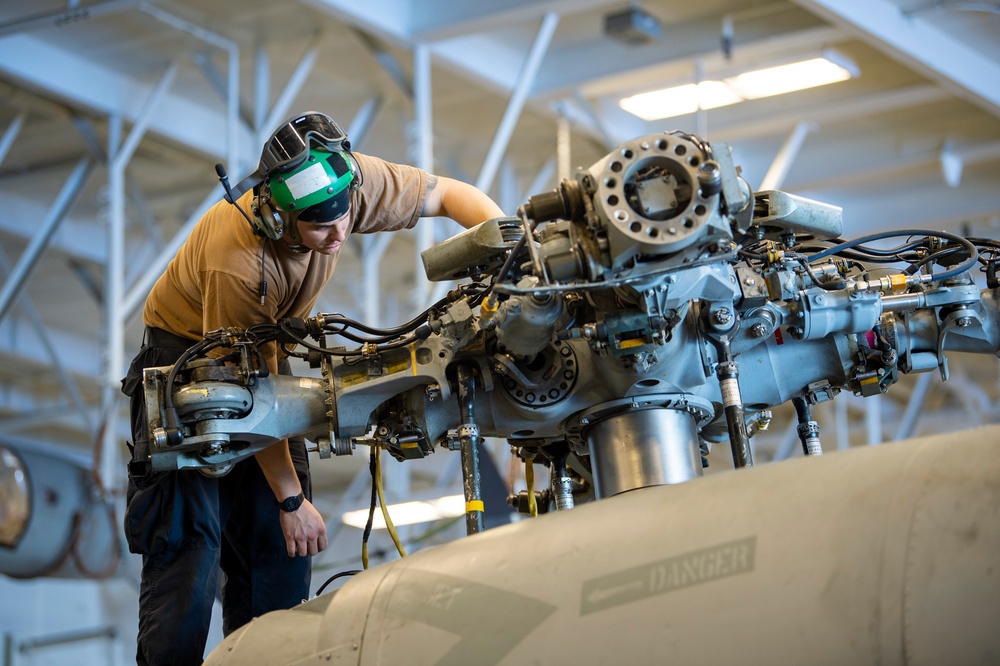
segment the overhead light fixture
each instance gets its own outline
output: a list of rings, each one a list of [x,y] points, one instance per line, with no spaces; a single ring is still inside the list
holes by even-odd
[[[783,94],[844,81],[852,78],[852,73],[846,68],[824,57],[820,57],[794,63],[747,72],[725,80],[725,84],[737,94],[746,99],[755,99]]]
[[[704,81],[698,84],[689,84],[642,93],[620,100],[619,105],[625,110],[645,120],[652,120],[689,114],[701,109],[710,109],[728,105],[744,100],[721,81]]]
[[[637,94],[620,100],[619,105],[624,110],[645,120],[650,121],[693,113],[700,109],[707,110],[748,100],[777,95],[848,80],[858,75],[858,70],[849,60],[828,52],[821,57],[755,70],[719,80],[707,80],[697,84],[689,84]]]
[[[395,526],[400,526],[428,522],[465,515],[465,495],[459,494],[434,499],[411,501],[390,505],[386,507]],[[369,509],[362,509],[343,513],[340,519],[344,524],[361,529],[365,528],[368,519]],[[386,525],[382,513],[376,510],[373,521],[372,529],[385,529]]]

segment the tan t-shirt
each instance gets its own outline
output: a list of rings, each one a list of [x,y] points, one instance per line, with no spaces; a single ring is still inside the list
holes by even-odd
[[[283,318],[309,316],[321,290],[333,274],[339,252],[326,256],[313,252],[300,253],[292,250],[284,240],[268,241],[263,266],[267,289],[263,306],[260,299],[261,261],[264,239],[254,234],[248,222],[232,204],[221,200],[203,216],[153,287],[146,301],[143,316],[144,324],[193,340],[200,340],[207,332],[226,327],[247,328],[253,324],[273,323]],[[363,176],[363,184],[352,196],[351,211],[353,218],[351,233],[369,233],[413,228],[419,218],[426,190],[427,173],[414,167],[390,163],[374,157],[356,154]],[[253,194],[248,192],[236,202],[249,216]]]

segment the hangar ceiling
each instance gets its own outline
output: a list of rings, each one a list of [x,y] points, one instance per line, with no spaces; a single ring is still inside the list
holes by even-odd
[[[482,186],[511,214],[528,195],[549,189],[572,167],[589,165],[621,140],[674,128],[732,144],[747,181],[756,188],[771,168],[784,190],[844,207],[846,237],[888,228],[930,228],[997,237],[1000,219],[1000,3],[897,0],[702,1],[644,0],[631,4],[658,19],[662,35],[643,44],[626,44],[604,31],[605,15],[630,7],[620,0],[366,0],[71,1],[7,0],[0,7],[0,298],[0,430],[7,439],[92,450],[128,437],[116,383],[142,338],[138,314],[146,292],[199,212],[220,196],[213,164],[224,161],[232,175],[251,171],[263,136],[290,114],[309,109],[327,112],[345,124],[359,151],[418,165]],[[623,95],[817,54],[829,48],[853,62],[861,75],[844,83],[653,122],[642,121],[616,106]],[[379,299],[364,300],[362,263],[376,248],[354,239],[319,307],[389,324],[406,319],[427,298],[415,249],[431,240],[426,233],[397,234],[378,263]],[[936,402],[942,429],[968,422],[968,410],[947,409],[955,403],[980,405],[977,419],[995,420],[996,361],[982,358],[953,377],[956,388]],[[889,414],[899,416],[918,387],[902,387]],[[442,239],[456,230],[446,220],[424,225]]]

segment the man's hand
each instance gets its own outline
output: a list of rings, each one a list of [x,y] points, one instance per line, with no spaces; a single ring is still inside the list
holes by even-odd
[[[301,506],[295,511],[291,512],[279,511],[281,528],[285,538],[287,552],[290,557],[315,555],[327,548],[328,544],[326,528],[323,518],[313,505],[308,500],[304,500]]]

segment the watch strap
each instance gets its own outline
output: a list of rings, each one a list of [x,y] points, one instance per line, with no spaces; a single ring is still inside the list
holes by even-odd
[[[275,501],[275,502],[283,512],[294,512],[300,507],[305,499],[304,492],[300,492],[297,496],[291,496],[281,501]]]

